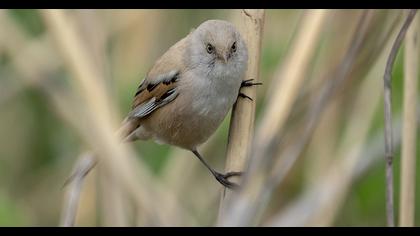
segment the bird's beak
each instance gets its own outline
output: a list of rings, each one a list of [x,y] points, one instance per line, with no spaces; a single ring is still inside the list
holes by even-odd
[[[219,54],[219,59],[225,63],[223,64],[226,64],[228,60],[229,56],[229,54],[227,53],[223,53]]]

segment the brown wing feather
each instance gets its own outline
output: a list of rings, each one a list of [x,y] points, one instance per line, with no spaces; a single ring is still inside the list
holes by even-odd
[[[188,36],[179,41],[168,50],[162,57],[158,59],[136,91],[132,105],[132,111],[147,103],[154,98],[157,101],[161,100],[167,97],[172,89],[176,89],[177,83],[180,76],[183,72],[185,68],[184,61]],[[120,136],[124,139],[127,137],[140,126],[142,118],[134,119],[129,115],[124,121],[120,129]]]
[[[119,137],[124,140],[129,141],[133,140],[127,140],[127,137],[140,126],[143,117],[146,117],[147,115],[139,117],[131,114],[134,113],[138,110],[146,110],[142,108],[152,104],[160,105],[160,102],[165,100],[169,96],[174,92],[171,90],[176,88],[177,80],[177,75],[170,80],[169,81],[162,81],[157,84],[152,86],[148,86],[145,84],[146,87],[144,89],[140,89],[139,88],[140,92],[136,93],[133,103],[132,110],[123,122],[123,123],[118,132]],[[144,114],[152,113],[158,107],[157,106],[153,107],[150,107],[150,111]]]
[[[178,78],[180,73],[182,73],[185,67],[184,61],[186,49],[186,45],[188,37],[187,36],[168,49],[168,51],[159,58],[151,69],[148,73],[145,80],[141,83],[135,95],[133,103],[132,108],[133,109],[139,105],[154,97],[158,98],[164,94],[169,90],[176,86],[176,81],[170,81],[172,80],[171,76],[164,76],[173,73]]]
[[[145,83],[140,86],[134,98],[132,106],[132,109],[134,109],[138,106],[144,103],[154,97],[157,99],[159,99],[167,92],[171,89],[175,88],[178,80],[178,76],[177,73],[174,77],[167,80],[159,81],[155,83]]]

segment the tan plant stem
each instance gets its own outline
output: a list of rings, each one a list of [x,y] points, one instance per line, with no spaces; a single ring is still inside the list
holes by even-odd
[[[409,26],[413,19],[415,15],[417,10],[410,10],[408,15],[397,36],[392,47],[387,61],[384,75],[383,79],[384,83],[384,110],[385,132],[384,134],[385,138],[385,150],[386,172],[386,201],[387,225],[392,227],[395,223],[394,218],[393,177],[393,158],[394,154],[392,136],[392,104],[391,97],[392,99],[391,90],[392,85],[391,80],[392,70],[398,51],[406,33]]]
[[[416,142],[417,126],[416,117],[417,99],[418,71],[420,50],[419,49],[419,44],[420,36],[419,32],[418,16],[413,21],[411,27],[408,29],[405,41],[404,62],[404,87],[403,110],[402,148],[401,153],[401,178],[399,218],[399,226],[414,226],[415,197],[416,177]]]

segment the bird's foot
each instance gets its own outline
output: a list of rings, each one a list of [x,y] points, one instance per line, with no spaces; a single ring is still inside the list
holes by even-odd
[[[224,186],[227,188],[232,189],[236,189],[240,186],[239,185],[228,180],[228,178],[235,176],[241,176],[242,174],[242,172],[229,172],[225,174],[223,174],[216,172],[215,175],[215,177],[217,180],[219,182]]]
[[[251,82],[255,79],[250,79],[242,81],[241,86],[241,88],[245,87],[249,87],[257,85],[262,85],[262,83],[258,82],[259,83],[255,83]],[[253,101],[253,99],[247,95],[241,92],[239,92],[238,96],[244,98],[246,98],[252,101]]]
[[[249,80],[245,80],[241,82],[241,88],[244,87],[249,87],[257,85],[262,85],[262,83],[260,82],[255,83],[251,82],[255,79],[247,79]]]

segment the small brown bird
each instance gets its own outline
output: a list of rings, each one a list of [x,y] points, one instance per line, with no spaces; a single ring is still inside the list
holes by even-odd
[[[219,173],[209,166],[197,150],[198,146],[206,141],[215,131],[239,96],[253,100],[239,91],[242,86],[252,86],[261,83],[252,83],[252,80],[242,80],[247,68],[248,55],[245,43],[238,31],[231,23],[220,20],[208,20],[174,45],[158,59],[136,91],[131,111],[125,119],[118,133],[124,141],[131,141],[152,139],[159,143],[174,145],[193,152],[221,184],[229,188],[238,186],[228,180],[229,177],[242,174],[238,172],[231,172],[224,174]]]

